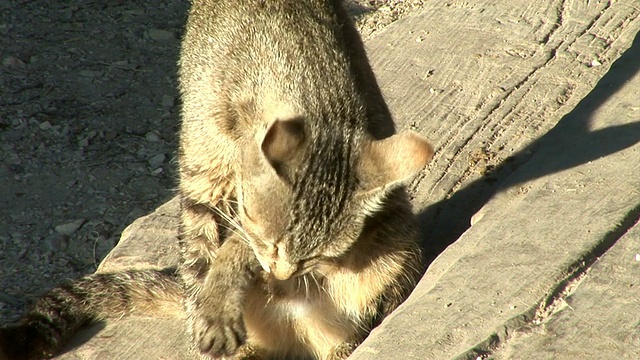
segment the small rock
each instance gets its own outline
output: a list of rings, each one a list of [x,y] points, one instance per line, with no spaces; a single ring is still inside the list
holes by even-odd
[[[41,125],[37,118],[32,116],[33,117],[29,117],[29,119],[27,121],[30,127],[37,126]]]
[[[24,67],[26,66],[25,62],[20,59],[17,57],[9,55],[2,59],[2,65],[6,67]]]
[[[166,94],[162,96],[161,105],[162,103],[163,108],[170,109],[174,107],[175,105],[175,97],[168,95],[166,95]]]
[[[61,267],[65,267],[69,264],[69,260],[67,258],[61,257],[63,258],[58,258],[55,262],[56,266]]]
[[[22,139],[25,133],[21,130],[12,129],[0,133],[0,139],[7,142],[11,142],[18,141]]]
[[[122,221],[119,216],[112,212],[105,212],[105,214],[103,214],[103,220],[106,222],[114,225],[117,226],[122,224]]]
[[[114,130],[110,130],[104,133],[104,139],[108,141],[113,140],[120,134],[116,131]]]
[[[153,142],[157,142],[161,141],[161,138],[159,132],[154,130],[154,131],[147,132],[145,135],[145,139],[148,141]]]
[[[148,37],[155,41],[167,41],[174,40],[176,39],[176,35],[173,31],[160,29],[149,29],[147,32]]]
[[[151,168],[155,169],[161,166],[164,162],[166,158],[166,156],[164,153],[160,153],[151,157],[148,161],[148,163],[151,167]]]
[[[45,121],[41,123],[38,126],[41,130],[45,131],[51,129],[53,127],[51,123],[49,121]]]
[[[60,233],[55,232],[47,236],[44,240],[44,244],[47,250],[55,253],[56,252],[63,251],[67,248],[68,244],[68,237]]]
[[[94,78],[98,77],[102,74],[100,71],[84,70],[80,70],[78,73],[80,76],[90,78]]]
[[[68,235],[69,236],[76,232],[86,221],[86,219],[78,219],[71,222],[55,226],[54,229],[57,233],[64,235]]]
[[[140,122],[139,122],[135,124],[132,124],[132,126],[127,126],[125,129],[125,133],[126,133],[138,136],[143,136],[148,130],[149,129]]]
[[[602,65],[602,63],[596,59],[592,60],[589,64],[590,67],[597,67]]]
[[[9,232],[9,236],[10,236],[14,244],[16,244],[21,243],[24,237],[23,234],[17,231],[14,230]]]

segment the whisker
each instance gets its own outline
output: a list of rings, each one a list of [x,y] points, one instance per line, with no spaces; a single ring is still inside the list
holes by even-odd
[[[305,287],[305,299],[308,300],[310,299],[309,288],[309,283],[308,276],[305,275],[303,278]]]
[[[235,218],[228,213],[229,212],[236,213],[232,206],[228,206],[229,199],[222,199],[217,206],[211,208],[215,213],[219,215],[222,220],[228,224],[228,225],[220,223],[219,225],[225,229],[232,232],[240,238],[246,244],[250,245],[249,237],[245,230]],[[224,206],[224,210],[219,207]]]
[[[244,229],[238,221],[236,220],[239,216],[239,215],[236,209],[239,203],[237,200],[229,199],[224,199],[227,203],[227,208],[231,214],[232,215],[228,215],[224,214],[228,217],[227,218],[226,220],[232,224],[234,226],[240,231],[241,231],[244,236],[247,240],[250,238]],[[236,207],[228,205],[230,204],[234,204],[237,206]]]
[[[312,272],[311,275],[312,280],[313,280],[316,285],[316,287],[320,293],[326,293],[326,289],[324,287],[317,278],[315,273]]]
[[[217,225],[224,229],[229,231],[240,238],[240,240],[248,244],[249,244],[248,240],[245,238],[243,234],[238,231],[235,227],[229,226],[223,224],[219,224]]]
[[[212,208],[228,225],[222,222],[218,222],[218,225],[223,228],[232,232],[242,238],[244,238],[245,233],[242,229],[238,227],[238,224],[230,219],[228,215],[226,214],[221,210],[216,208]]]

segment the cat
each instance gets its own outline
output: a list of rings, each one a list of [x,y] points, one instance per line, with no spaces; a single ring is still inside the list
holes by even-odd
[[[52,356],[85,323],[137,313],[176,317],[185,312],[194,350],[206,358],[253,359],[303,358],[307,359],[345,359],[379,322],[407,298],[424,269],[415,221],[404,185],[432,159],[433,147],[421,136],[412,132],[396,133],[394,123],[369,64],[362,41],[340,0],[194,0],[190,9],[179,62],[179,84],[183,106],[179,153],[181,211],[180,244],[182,260],[177,271],[149,269],[90,275],[53,289],[41,298],[19,323],[0,330],[0,359],[40,359]]]

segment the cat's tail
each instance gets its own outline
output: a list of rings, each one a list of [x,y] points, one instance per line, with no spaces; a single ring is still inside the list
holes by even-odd
[[[184,317],[182,304],[183,300],[183,286],[174,271],[150,270],[131,270],[114,273],[96,273],[54,288],[38,300],[33,308],[18,324],[0,328],[0,360],[25,360],[50,358],[61,348],[82,325],[110,318],[118,318],[134,314],[164,317]]]

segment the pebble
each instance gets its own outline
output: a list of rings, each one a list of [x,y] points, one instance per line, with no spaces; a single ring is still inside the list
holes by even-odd
[[[113,130],[108,130],[104,135],[104,139],[108,141],[114,140],[119,134],[117,131]]]
[[[45,121],[41,123],[38,126],[41,130],[45,131],[51,129],[53,127],[51,123],[49,121]]]
[[[145,139],[150,142],[158,142],[162,140],[158,131],[154,130],[154,131],[147,132],[145,135]]]
[[[160,29],[149,29],[147,32],[148,37],[155,41],[166,41],[175,40],[176,38],[176,34],[172,31]]]
[[[164,153],[160,153],[149,158],[148,163],[149,164],[151,168],[155,169],[161,166],[164,162],[166,158],[166,156]]]
[[[10,231],[9,234],[14,243],[20,243],[24,237],[23,234],[17,231]]]
[[[2,59],[2,65],[5,67],[24,67],[26,66],[25,62],[18,58],[19,57],[9,55]]]
[[[175,97],[166,94],[162,96],[161,105],[162,103],[163,108],[170,109],[174,107],[175,105]]]
[[[0,135],[0,139],[7,142],[13,142],[18,141],[22,139],[25,133],[21,130],[11,129],[12,130],[3,131]]]
[[[44,244],[47,250],[55,253],[56,252],[63,251],[67,248],[68,244],[68,237],[60,233],[55,232],[44,238]]]
[[[54,229],[57,233],[64,235],[68,235],[69,236],[76,232],[86,221],[86,219],[78,219],[71,222],[55,226]]]

